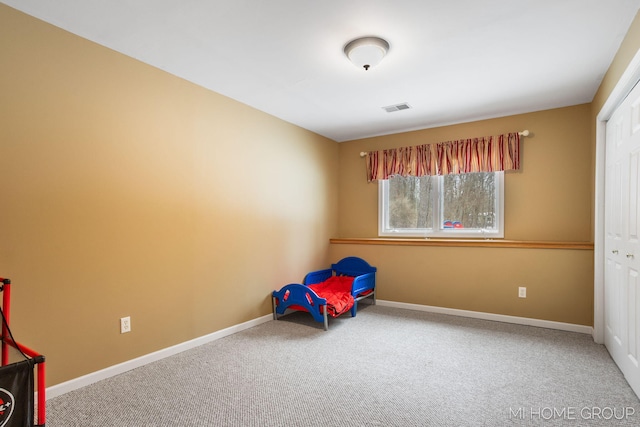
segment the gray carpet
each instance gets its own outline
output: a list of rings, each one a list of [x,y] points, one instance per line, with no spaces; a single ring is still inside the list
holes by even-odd
[[[348,315],[331,320],[327,333],[305,313],[295,313],[69,393],[47,401],[47,427],[99,426],[482,426],[555,425],[598,426],[603,425],[640,426],[640,403],[603,346],[595,344],[589,335],[362,304],[355,319]]]

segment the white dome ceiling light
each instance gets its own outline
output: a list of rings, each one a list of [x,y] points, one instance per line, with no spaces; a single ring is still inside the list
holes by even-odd
[[[363,37],[350,41],[344,48],[344,52],[353,64],[366,70],[377,65],[384,57],[389,49],[389,45],[387,41],[378,37]]]

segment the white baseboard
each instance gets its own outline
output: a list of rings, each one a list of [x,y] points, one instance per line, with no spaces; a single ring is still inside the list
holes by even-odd
[[[270,314],[185,342],[115,365],[50,387],[46,389],[47,399],[53,398],[83,387],[159,360],[250,328],[272,320],[274,315]],[[377,299],[376,304],[383,306],[466,317],[554,329],[589,334],[593,334],[593,328],[588,326],[536,319],[447,308],[397,302]]]
[[[593,327],[589,326],[537,319],[513,316],[448,308],[397,302],[377,299],[376,302],[378,305],[405,309],[466,317],[494,321],[546,328],[588,334],[593,335]]]
[[[47,388],[46,393],[47,399],[53,398],[94,383],[142,366],[199,346],[267,322],[273,319],[273,315],[269,314],[258,318],[188,341],[118,364]]]

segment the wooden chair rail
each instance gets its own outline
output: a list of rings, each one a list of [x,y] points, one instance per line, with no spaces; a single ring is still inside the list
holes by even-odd
[[[409,246],[429,246],[452,247],[475,247],[498,248],[550,249],[594,250],[594,242],[575,242],[553,241],[523,241],[498,239],[494,240],[490,239],[414,239],[380,238],[332,238],[329,243],[334,244],[376,245]]]

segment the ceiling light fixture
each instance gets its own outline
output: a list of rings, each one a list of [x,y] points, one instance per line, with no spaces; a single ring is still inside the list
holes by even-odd
[[[350,41],[344,48],[344,52],[354,65],[361,67],[367,70],[371,67],[376,66],[383,58],[386,54],[389,48],[388,42],[378,37],[363,37]]]

